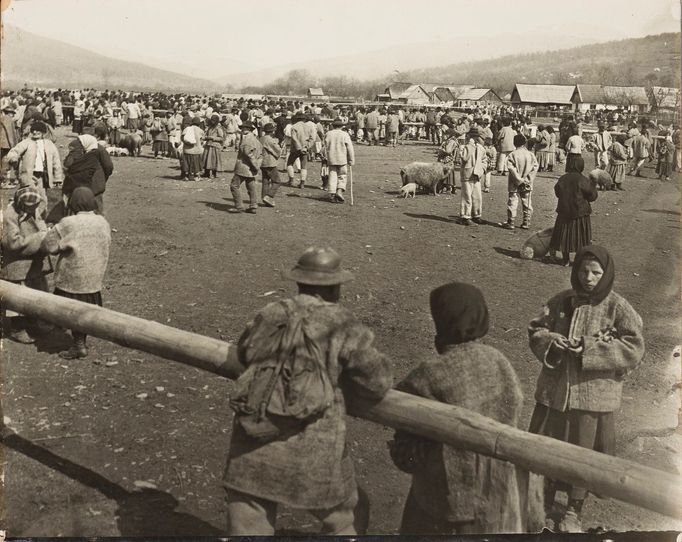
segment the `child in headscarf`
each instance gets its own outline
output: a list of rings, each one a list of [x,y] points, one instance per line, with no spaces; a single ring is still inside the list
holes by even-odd
[[[25,285],[38,290],[48,290],[43,268],[44,257],[40,252],[41,244],[45,236],[47,228],[40,212],[40,207],[45,205],[43,198],[37,187],[27,186],[18,189],[15,193],[12,201],[4,211],[2,218],[2,269],[0,276],[3,280]],[[31,327],[29,318],[10,311],[4,312],[12,340],[26,344],[34,343],[34,339],[29,334],[27,328]]]
[[[111,237],[109,224],[104,217],[95,213],[97,206],[93,192],[87,187],[79,186],[73,190],[68,205],[72,215],[62,218],[58,224],[49,230],[42,244],[42,249],[46,252],[59,255],[55,268],[55,295],[77,300],[83,302],[101,306],[102,302],[101,292],[103,279],[108,262]],[[70,349],[59,354],[64,359],[75,359],[87,357],[86,334],[72,329],[73,344]]]
[[[588,245],[577,252],[571,275],[571,289],[561,292],[549,300],[538,317],[531,321],[528,329],[530,348],[542,365],[535,392],[536,405],[528,431],[566,441],[579,446],[610,454],[615,453],[615,428],[614,413],[620,406],[624,375],[642,360],[645,351],[642,319],[624,298],[612,291],[615,275],[614,261],[606,249],[596,245]],[[548,481],[545,497],[545,505],[548,510],[554,505],[555,493],[559,488],[568,491],[568,506],[558,526],[561,531],[578,532],[582,530],[580,515],[587,493],[585,489]]]
[[[512,532],[523,532],[529,528],[527,513],[522,507],[527,489],[517,484],[517,471],[513,464],[398,431],[390,445],[392,458],[397,467],[412,474],[412,483],[403,513],[400,535],[439,535]],[[438,287],[430,293],[431,312],[436,328],[435,344],[438,354],[419,365],[397,386],[399,390],[449,404],[467,408],[511,426],[517,425],[523,403],[523,398],[519,381],[510,363],[501,352],[478,341],[487,334],[489,326],[488,310],[482,294],[475,286],[455,282]],[[541,502],[535,504],[542,510]]]

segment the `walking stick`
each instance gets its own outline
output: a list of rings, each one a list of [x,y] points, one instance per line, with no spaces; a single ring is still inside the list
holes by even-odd
[[[353,190],[353,185],[352,166],[350,165],[348,166],[349,170],[349,174],[350,190],[350,205],[352,206],[354,205]]]

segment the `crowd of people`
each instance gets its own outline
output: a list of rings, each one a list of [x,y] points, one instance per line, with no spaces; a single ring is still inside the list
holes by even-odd
[[[561,253],[560,263],[570,266],[570,253],[575,253],[569,290],[556,294],[529,325],[529,347],[541,365],[530,431],[610,454],[615,452],[614,412],[619,408],[623,376],[644,357],[642,320],[626,300],[613,291],[615,265],[607,249],[592,244],[590,205],[598,196],[595,182],[584,175],[584,152],[593,151],[598,169],[622,191],[627,161],[630,175],[640,175],[643,164],[656,156],[661,179],[680,169],[679,126],[653,134],[648,121],[613,136],[604,122],[590,138],[583,138],[578,121],[569,115],[557,126],[535,126],[528,117],[511,111],[476,111],[467,116],[442,109],[407,111],[401,106],[337,108],[293,103],[233,104],[220,100],[113,93],[71,93],[75,134],[62,165],[51,135],[66,120],[60,95],[35,96],[21,104],[19,95],[4,95],[1,105],[7,143],[2,140],[3,174],[19,186],[3,214],[3,279],[43,290],[47,288],[46,274],[54,273],[54,294],[99,306],[112,238],[102,199],[114,166],[107,150],[134,132],[151,145],[154,156],[180,158],[182,178],[214,177],[222,168],[222,149],[233,147],[237,154],[231,186],[235,212],[255,213],[260,204],[274,208],[281,162],[285,165],[289,185],[306,185],[308,159],[322,160],[323,184],[331,201],[342,204],[355,156],[353,143],[396,145],[407,139],[423,137],[438,147],[439,159],[460,172],[444,180],[444,191],[461,190],[460,221],[467,226],[482,223],[482,192],[491,191],[491,174],[507,175],[507,219],[499,225],[513,230],[520,203],[523,229],[531,228],[533,184],[537,173],[565,164],[565,172],[556,183],[557,217],[549,249]],[[369,502],[356,482],[345,436],[346,401],[356,396],[378,402],[394,384],[390,361],[375,347],[373,332],[339,304],[341,285],[352,278],[333,248],[310,248],[288,275],[299,286],[296,297],[266,305],[246,327],[236,346],[244,371],[230,400],[235,413],[225,480],[230,535],[273,535],[278,504],[309,510],[321,521],[325,535],[365,533]],[[510,464],[398,430],[389,446],[394,465],[413,476],[400,527],[401,535],[528,531],[541,527],[545,514],[529,510],[532,479]],[[432,290],[430,297],[437,355],[414,368],[397,388],[419,396],[472,409],[508,425],[517,426],[523,401],[519,380],[504,353],[478,342],[488,332],[490,316],[482,292],[469,284],[451,283]],[[566,491],[569,502],[557,526],[562,531],[580,531],[585,489],[547,480],[541,509],[553,510],[557,491]],[[49,325],[8,312],[4,332],[17,342],[32,343]],[[85,335],[74,329],[72,346],[59,355],[72,361],[89,355]],[[62,200],[48,210],[47,190],[62,185]],[[249,195],[248,209],[242,203],[241,184]],[[259,173],[263,179],[260,199],[255,184]]]

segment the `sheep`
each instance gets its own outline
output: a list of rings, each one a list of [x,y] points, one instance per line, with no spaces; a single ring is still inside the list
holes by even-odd
[[[440,186],[452,171],[452,165],[441,163],[417,162],[413,162],[400,169],[400,172],[403,186],[412,182],[418,186],[433,192],[434,195],[438,195],[438,191]]]
[[[613,181],[611,175],[607,171],[600,169],[593,169],[588,175],[588,177],[592,182],[595,185],[601,190],[611,190],[613,187]]]

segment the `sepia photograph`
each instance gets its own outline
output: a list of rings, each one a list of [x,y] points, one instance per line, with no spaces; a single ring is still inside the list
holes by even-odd
[[[454,540],[629,541],[674,542],[682,537],[681,319],[681,5],[679,0],[422,0],[263,0],[1,0],[0,88],[0,539],[226,539],[232,537],[405,536]]]

